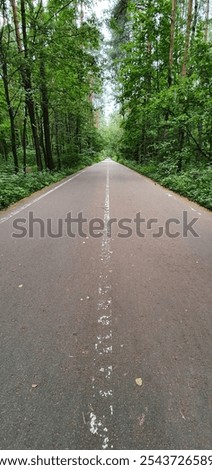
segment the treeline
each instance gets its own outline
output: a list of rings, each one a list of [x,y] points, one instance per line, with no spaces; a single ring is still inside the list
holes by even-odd
[[[16,174],[20,171],[26,172],[28,166],[35,167],[40,171],[44,169],[52,170],[56,168],[60,170],[61,166],[72,167],[84,156],[93,157],[98,150],[100,144],[96,126],[96,116],[93,96],[101,91],[101,76],[98,61],[98,52],[100,45],[100,36],[99,29],[94,16],[83,14],[86,6],[83,1],[48,0],[48,2],[28,0],[0,0],[0,165],[3,169],[10,164],[12,155],[13,167]]]
[[[119,152],[122,157],[133,160],[139,164],[146,164],[153,163],[162,175],[180,174],[190,168],[197,169],[201,167],[206,169],[212,165],[212,63],[210,5],[209,0],[118,0],[113,10],[110,21],[112,33],[111,56],[114,78],[120,110],[123,132],[119,147]],[[198,171],[193,171],[193,176],[198,178]]]

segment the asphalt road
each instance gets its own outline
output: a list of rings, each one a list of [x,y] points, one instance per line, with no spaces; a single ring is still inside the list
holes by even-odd
[[[212,334],[211,325],[212,303],[212,215],[208,211],[122,166],[108,160],[94,166],[19,203],[0,215],[0,420],[0,449],[210,449],[212,441]],[[70,211],[75,219],[81,211],[88,222],[67,224],[65,220]],[[125,218],[133,220],[138,212],[145,221],[139,226],[134,222],[119,220]],[[51,219],[53,232],[58,234],[57,223],[64,234],[57,238],[50,237]],[[26,234],[16,229],[19,217]],[[194,217],[198,219],[187,232],[186,227]],[[132,229],[130,233],[123,229],[123,223]],[[42,220],[33,223],[32,217]],[[176,231],[180,232],[176,238],[172,236]],[[86,237],[79,234],[82,228]],[[160,234],[166,225],[166,233]],[[93,217],[101,220],[92,222]],[[119,237],[128,234],[127,238]]]

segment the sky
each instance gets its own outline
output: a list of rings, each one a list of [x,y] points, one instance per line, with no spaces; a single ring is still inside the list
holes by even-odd
[[[104,20],[106,17],[106,11],[111,8],[114,2],[111,0],[94,0],[94,10],[96,15],[99,20]],[[106,25],[103,25],[102,30],[103,33],[106,39],[110,39],[110,33]]]

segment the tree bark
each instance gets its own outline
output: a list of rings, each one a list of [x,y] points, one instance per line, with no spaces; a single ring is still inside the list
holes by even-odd
[[[52,154],[51,140],[50,133],[49,109],[48,94],[48,92],[46,84],[46,76],[45,65],[44,60],[42,55],[41,54],[40,61],[41,85],[40,84],[41,97],[41,103],[43,118],[44,137],[46,154],[47,166],[49,170],[53,170],[54,168],[54,164]]]
[[[210,4],[210,0],[207,0],[206,7],[206,11],[205,26],[205,42],[208,42],[208,38],[209,24],[209,18]]]
[[[56,146],[57,162],[57,169],[60,170],[61,170],[61,166],[60,153],[59,136],[59,132],[58,119],[56,112],[55,113],[55,138]]]
[[[35,105],[33,95],[33,89],[31,79],[31,73],[30,68],[28,62],[29,59],[28,54],[28,50],[26,26],[25,0],[21,0],[21,9],[22,29],[24,50],[23,48],[20,35],[18,19],[17,11],[16,2],[15,0],[11,0],[11,4],[13,13],[13,17],[15,29],[16,39],[18,50],[20,54],[24,54],[25,60],[25,64],[20,68],[21,73],[22,81],[25,92],[26,98],[26,102],[31,125],[32,132],[35,149],[36,155],[36,161],[38,170],[42,172],[42,164],[41,153],[39,143],[38,131],[37,126],[35,110]]]
[[[175,31],[176,10],[177,4],[177,0],[172,0],[172,6],[171,25],[170,43],[169,60],[168,81],[168,86],[171,87],[173,82],[172,70],[173,68],[174,47]]]
[[[13,107],[10,98],[9,88],[8,81],[8,76],[7,63],[6,59],[2,42],[2,33],[0,36],[0,58],[2,69],[2,76],[4,88],[6,102],[9,115],[10,123],[11,141],[12,151],[14,163],[14,168],[16,174],[19,170],[18,159],[17,151],[16,138],[15,116],[15,115]]]
[[[15,0],[11,0],[11,4],[13,13],[13,19],[15,28],[15,32],[16,40],[19,52],[22,53],[22,44],[20,35],[19,24],[17,10],[16,4]]]
[[[27,104],[25,103],[24,119],[23,128],[22,142],[23,152],[23,171],[25,175],[26,173],[27,156],[26,154],[26,139],[27,121]]]
[[[194,11],[194,18],[192,28],[192,32],[191,43],[192,45],[195,38],[196,29],[198,17],[198,0],[195,0]]]
[[[182,153],[184,141],[185,136],[185,132],[183,127],[180,127],[179,132],[179,154],[180,154],[178,162],[178,172],[180,173],[182,170],[183,157]]]
[[[182,77],[186,77],[187,73],[187,67],[189,51],[190,41],[190,35],[192,18],[193,2],[193,0],[188,0],[188,6],[187,23],[186,32],[185,45],[183,61],[182,70],[181,75],[182,73]]]

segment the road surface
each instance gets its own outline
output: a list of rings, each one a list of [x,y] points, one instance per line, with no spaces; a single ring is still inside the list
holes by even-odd
[[[212,271],[212,218],[211,213],[109,159],[84,170],[78,174],[19,203],[0,215],[0,306],[0,416],[0,449],[210,449],[212,440],[212,334],[211,325],[212,303],[211,275]],[[81,225],[74,222],[64,224],[69,212],[76,218],[80,212],[87,221]],[[56,224],[62,224],[62,236],[52,237],[49,229],[60,235]],[[186,216],[188,225],[193,218],[199,218],[186,234]],[[136,225],[133,221],[138,213],[146,221]],[[158,229],[166,226],[166,232],[161,237]],[[32,218],[40,218],[41,222],[32,222]],[[172,237],[178,231],[178,237]]]

